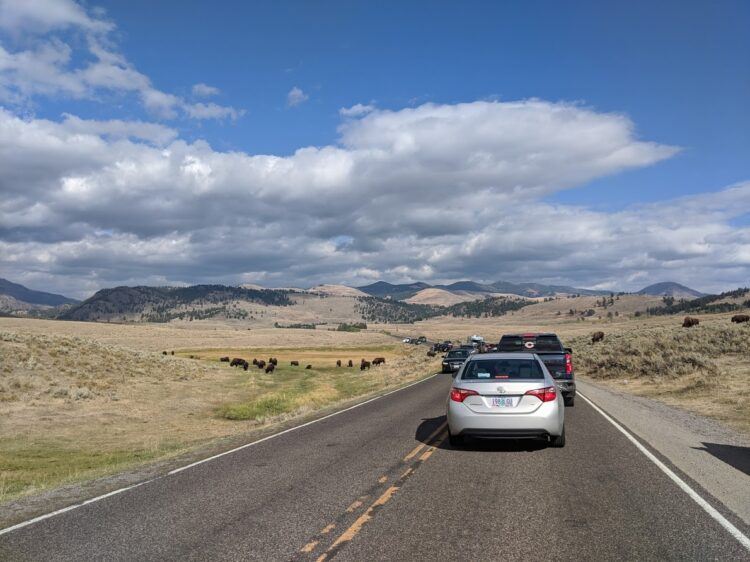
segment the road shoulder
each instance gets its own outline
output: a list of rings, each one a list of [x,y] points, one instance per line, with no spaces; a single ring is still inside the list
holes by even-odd
[[[671,462],[674,466],[694,481],[731,511],[746,524],[750,526],[750,438],[718,422],[662,403],[655,400],[605,388],[589,381],[579,379],[577,383],[580,392],[625,426],[634,434]]]

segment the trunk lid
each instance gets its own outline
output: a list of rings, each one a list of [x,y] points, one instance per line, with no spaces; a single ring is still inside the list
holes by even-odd
[[[461,388],[475,391],[479,395],[472,395],[465,398],[463,402],[473,413],[493,415],[522,414],[529,414],[538,410],[542,403],[537,397],[525,395],[527,391],[536,389],[545,388],[546,384],[544,380],[515,381],[499,381],[471,383],[467,381],[462,381]]]

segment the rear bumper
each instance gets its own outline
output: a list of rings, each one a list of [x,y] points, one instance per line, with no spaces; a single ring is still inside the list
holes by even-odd
[[[468,435],[484,437],[509,438],[520,438],[541,437],[546,435],[557,436],[562,434],[564,422],[564,409],[562,401],[559,397],[556,401],[544,403],[533,413],[525,414],[478,414],[473,412],[463,403],[448,401],[447,416],[449,429],[452,435]]]
[[[555,383],[557,387],[563,396],[567,398],[575,396],[576,392],[576,385],[574,380],[566,379],[555,379]]]

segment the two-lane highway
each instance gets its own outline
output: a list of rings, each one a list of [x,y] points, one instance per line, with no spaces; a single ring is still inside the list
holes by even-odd
[[[559,450],[521,442],[476,442],[461,450],[452,450],[445,439],[444,412],[450,376],[438,375],[401,391],[237,451],[157,479],[143,485],[0,535],[0,560],[249,560],[574,559],[750,559],[747,549],[638,449],[627,437],[583,400],[566,410],[567,446]]]

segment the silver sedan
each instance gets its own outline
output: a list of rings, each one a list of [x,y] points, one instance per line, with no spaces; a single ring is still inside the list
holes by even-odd
[[[447,415],[450,444],[456,446],[461,445],[465,436],[485,438],[546,438],[552,447],[563,447],[565,443],[564,401],[552,377],[536,354],[524,353],[491,353],[470,356],[456,376],[447,401]]]

